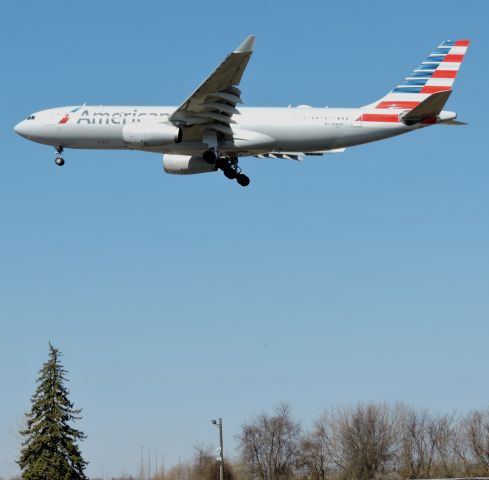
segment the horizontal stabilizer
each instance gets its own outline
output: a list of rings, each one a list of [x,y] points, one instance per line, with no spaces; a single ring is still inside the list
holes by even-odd
[[[449,120],[447,121],[441,122],[440,125],[446,125],[457,126],[461,126],[468,125],[468,123],[456,120]]]
[[[405,114],[401,114],[401,120],[408,125],[412,125],[421,121],[438,116],[440,112],[441,112],[451,93],[451,90],[434,93],[427,98],[414,108]]]

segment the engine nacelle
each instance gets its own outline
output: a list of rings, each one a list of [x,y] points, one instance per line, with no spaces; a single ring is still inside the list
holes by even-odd
[[[170,154],[165,154],[163,157],[163,165],[165,173],[181,175],[215,172],[217,170],[217,166],[209,163],[204,160],[202,156],[194,156]]]
[[[123,140],[127,145],[135,147],[155,147],[175,143],[180,143],[182,139],[182,131],[181,129],[171,125],[154,123],[140,123],[138,124],[127,124],[123,126],[122,133]]]

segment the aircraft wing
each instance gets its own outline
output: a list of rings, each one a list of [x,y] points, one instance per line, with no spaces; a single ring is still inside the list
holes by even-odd
[[[232,116],[240,112],[235,108],[238,103],[243,103],[240,96],[241,92],[238,87],[245,69],[251,56],[255,41],[255,36],[251,35],[235,50],[228,55],[214,71],[178,108],[169,118],[170,122],[183,129],[184,139],[202,138],[203,133],[210,130],[215,132],[218,137],[232,140],[233,132],[229,124],[233,123]]]

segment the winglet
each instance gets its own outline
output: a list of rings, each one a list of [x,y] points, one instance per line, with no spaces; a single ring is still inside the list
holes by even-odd
[[[256,39],[254,35],[249,35],[241,44],[233,53],[245,53],[252,52],[254,47],[255,42],[255,38]]]

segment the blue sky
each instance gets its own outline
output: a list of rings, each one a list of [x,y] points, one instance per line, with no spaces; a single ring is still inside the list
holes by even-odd
[[[326,407],[366,401],[399,401],[443,411],[462,410],[488,406],[487,351],[489,332],[489,163],[487,159],[488,2],[426,2],[400,10],[390,2],[224,2],[90,1],[81,2],[3,1],[0,6],[0,36],[2,47],[0,217],[0,379],[0,476],[15,474],[19,428],[50,340],[63,351],[73,399],[85,412],[80,426],[89,436],[83,444],[89,474],[137,472],[140,444],[164,454],[167,466],[191,455],[194,443],[216,444],[217,434],[209,419],[224,416],[226,453],[236,455],[234,435],[247,417],[287,400],[305,425]],[[402,137],[347,150],[344,154],[295,162],[246,158],[241,163],[253,183],[245,190],[216,174],[181,178],[163,174],[159,155],[131,152],[66,151],[66,167],[56,168],[52,149],[16,137],[11,127],[31,112],[55,106],[83,104],[178,105],[221,59],[250,33],[257,34],[256,49],[241,85],[247,105],[362,106],[382,96],[444,39],[469,38],[473,41],[447,107],[470,127],[434,127]]]

